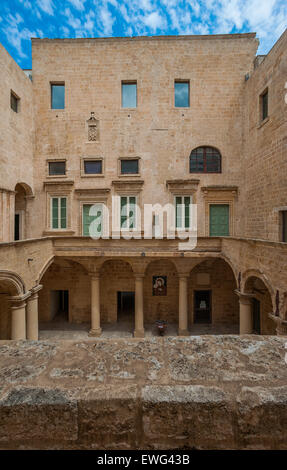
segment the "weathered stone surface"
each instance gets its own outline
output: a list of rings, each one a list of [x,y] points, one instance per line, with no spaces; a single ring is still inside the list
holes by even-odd
[[[194,448],[207,449],[270,448],[274,449],[287,448],[287,365],[285,361],[285,339],[279,337],[245,336],[195,336],[178,338],[124,339],[107,339],[99,338],[85,342],[62,341],[56,342],[0,342],[0,372],[1,376],[0,399],[0,448],[22,448],[143,449]]]

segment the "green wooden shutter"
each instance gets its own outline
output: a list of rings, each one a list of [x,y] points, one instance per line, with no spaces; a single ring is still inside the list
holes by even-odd
[[[83,206],[83,236],[89,236],[89,232],[90,220],[89,213],[91,205],[86,204],[84,205]]]
[[[129,228],[132,229],[136,227],[136,222],[135,218],[136,214],[136,198],[134,197],[129,197],[129,221],[130,223]]]
[[[59,228],[58,213],[58,198],[52,198],[52,228],[55,229]]]
[[[121,228],[127,228],[127,197],[121,197],[120,202],[120,224]]]
[[[67,227],[67,207],[66,198],[61,198],[61,212],[60,216],[61,220],[61,229],[66,229]]]
[[[229,236],[229,204],[215,204],[210,206],[210,236]]]
[[[184,222],[184,226],[185,228],[189,228],[190,226],[190,206],[189,208],[190,202],[190,197],[184,197],[185,216]]]

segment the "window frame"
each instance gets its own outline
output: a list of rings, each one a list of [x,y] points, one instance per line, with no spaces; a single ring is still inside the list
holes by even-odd
[[[51,177],[63,177],[67,176],[67,173],[66,160],[49,160],[47,161],[48,167],[48,176]],[[50,173],[50,165],[53,164],[58,164],[56,163],[60,163],[64,164],[65,168],[65,172],[61,174],[54,174]]]
[[[51,83],[50,81],[50,108],[51,110],[60,111],[64,111],[66,108],[66,91],[65,84],[64,80],[63,82],[52,81]],[[53,87],[56,86],[63,86],[64,88],[64,107],[58,108],[53,107]]]
[[[287,243],[287,210],[281,210],[280,213],[280,242]],[[285,236],[286,233],[286,238]]]
[[[133,110],[138,108],[138,93],[137,80],[122,80],[121,83],[121,109]],[[136,87],[136,99],[135,106],[123,106],[123,86],[125,86],[126,85],[135,85]]]
[[[202,145],[195,148],[190,152],[189,159],[189,173],[192,174],[222,174],[222,155],[220,151],[215,147],[207,145]],[[215,150],[217,153],[218,151],[219,159],[219,171],[215,171],[209,172],[206,171],[207,167],[206,160],[206,149],[209,149],[207,148]],[[203,150],[203,171],[191,171],[191,160],[192,152],[202,148]]]
[[[140,167],[139,158],[135,157],[136,158],[120,158],[119,161],[119,174],[122,176],[138,176],[140,173]],[[133,162],[136,161],[137,163],[137,171],[136,173],[132,172],[123,172],[122,169],[122,162]]]
[[[90,237],[89,233],[88,235],[85,235],[84,232],[84,206],[90,206],[90,207],[96,204],[100,204],[102,208],[101,209],[101,226],[100,239],[103,235],[104,231],[104,203],[99,201],[89,202],[85,201],[81,203],[81,214],[82,222],[81,226],[82,228],[81,232],[81,236],[86,237]]]
[[[50,198],[50,230],[55,231],[66,231],[68,227],[68,200],[67,196],[55,196],[51,195]],[[58,215],[57,219],[58,223],[58,227],[56,228],[53,227],[53,202],[54,198],[58,200]],[[62,206],[61,202],[62,198],[66,200],[65,215],[65,227],[61,227],[61,212]],[[60,200],[60,205],[59,203]]]
[[[119,223],[120,231],[131,232],[136,232],[137,230],[137,215],[138,217],[137,210],[138,197],[137,195],[129,194],[122,194],[118,197],[120,197],[119,206]],[[134,221],[134,227],[130,228],[131,227],[122,227],[122,216],[121,212],[122,204],[122,198],[125,198],[123,197],[127,198],[127,214],[129,214],[130,202],[130,198],[134,198],[135,200],[135,209],[133,217]],[[129,215],[125,216],[128,217],[128,216]]]
[[[189,109],[190,107],[190,80],[188,79],[175,79],[174,82],[174,95],[173,104],[175,109]],[[188,106],[176,106],[175,101],[175,86],[177,83],[186,84],[188,85]]]
[[[13,112],[18,113],[20,112],[20,98],[11,88],[10,93],[10,108]],[[16,104],[16,108],[15,110],[12,106],[12,99],[14,99]]]
[[[177,226],[177,206],[178,206],[177,202],[177,198],[181,198],[181,205],[184,205],[184,208],[186,208],[184,201],[185,198],[189,198],[189,205],[193,204],[193,198],[192,194],[188,195],[189,194],[178,194],[174,195],[175,218],[175,227],[176,231],[185,231],[190,230],[191,226],[191,214],[189,210],[188,217],[188,226],[185,225],[186,215],[185,211],[183,216],[183,214],[181,214],[181,226]]]
[[[260,103],[260,123],[261,123],[267,119],[268,119],[269,115],[269,93],[268,86],[260,95],[259,99]],[[266,106],[266,114],[265,116],[264,110],[264,106]],[[264,100],[266,96],[267,97],[266,104]]]

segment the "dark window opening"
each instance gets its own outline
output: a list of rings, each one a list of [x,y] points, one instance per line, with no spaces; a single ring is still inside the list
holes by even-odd
[[[174,93],[175,107],[189,107],[189,100],[190,102],[189,95],[189,81],[175,81],[174,88]]]
[[[190,173],[221,173],[221,156],[220,152],[216,149],[212,147],[202,146],[204,147],[199,147],[193,150],[190,155]]]
[[[268,90],[266,90],[261,96],[261,119],[263,120],[267,118],[268,116]]]
[[[91,161],[87,160],[88,161],[84,161],[84,170],[85,174],[102,174],[102,160],[95,160]]]
[[[65,107],[65,85],[63,84],[51,84],[51,108],[54,109],[64,109]]]
[[[138,174],[138,159],[133,159],[135,160],[121,160],[121,173],[124,174]]]
[[[66,163],[64,162],[49,162],[49,175],[65,175],[66,171]]]
[[[194,322],[197,323],[211,323],[211,291],[209,290],[203,290],[201,291],[194,291]]]
[[[19,111],[19,104],[20,100],[11,90],[10,100],[11,108],[14,112],[18,113]]]
[[[14,239],[15,241],[20,240],[20,214],[15,214],[15,218],[14,231]]]
[[[260,301],[256,300],[258,299],[253,298],[253,313],[252,317],[253,323],[253,333],[257,334],[261,334],[260,321]]]

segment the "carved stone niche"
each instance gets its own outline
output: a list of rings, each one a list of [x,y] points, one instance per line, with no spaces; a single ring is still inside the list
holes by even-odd
[[[88,141],[91,142],[95,142],[99,141],[99,136],[100,138],[99,131],[99,121],[100,120],[96,119],[95,114],[94,112],[91,112],[91,116],[90,117],[87,121],[88,129]]]

